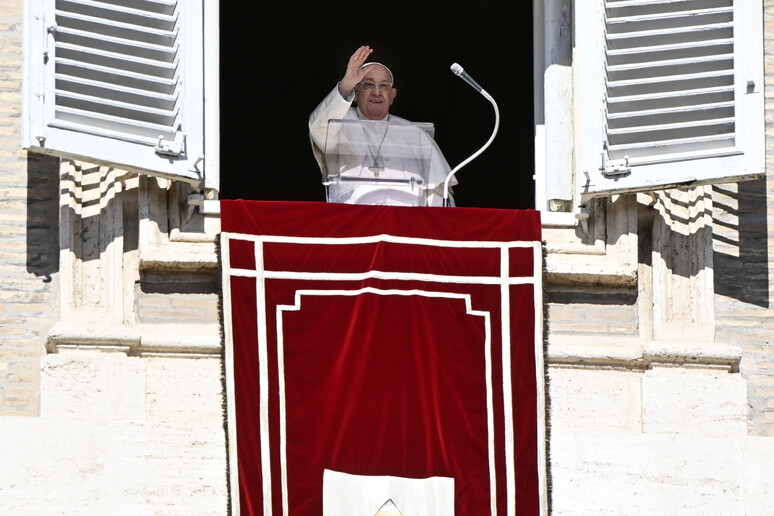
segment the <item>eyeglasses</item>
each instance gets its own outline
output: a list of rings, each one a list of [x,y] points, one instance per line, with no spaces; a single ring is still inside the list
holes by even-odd
[[[377,84],[371,81],[363,81],[359,83],[362,88],[366,91],[371,91],[377,86],[380,92],[388,92],[392,89],[393,83],[389,82],[381,82]]]

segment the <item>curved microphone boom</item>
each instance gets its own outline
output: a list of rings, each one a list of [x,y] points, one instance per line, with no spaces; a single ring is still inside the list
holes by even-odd
[[[444,186],[443,206],[450,206],[449,189],[449,182],[456,172],[483,152],[493,141],[497,133],[499,126],[499,109],[494,99],[468,74],[464,70],[457,62],[451,65],[451,71],[456,75],[461,78],[488,100],[492,103],[495,113],[495,122],[493,132],[488,141],[476,152],[458,165],[447,175]]]

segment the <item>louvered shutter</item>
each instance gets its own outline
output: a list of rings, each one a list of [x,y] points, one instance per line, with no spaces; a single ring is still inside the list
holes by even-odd
[[[201,0],[31,0],[25,7],[25,114],[24,145],[31,150],[109,164],[198,183],[203,177],[204,137],[203,20]]]
[[[674,185],[729,181],[761,176],[764,171],[762,45],[761,25],[762,7],[758,0],[668,0],[608,0],[600,3],[600,10],[588,9],[586,13],[579,13],[577,28],[582,32],[583,51],[595,53],[585,61],[592,69],[579,70],[581,102],[585,115],[581,117],[582,128],[595,123],[596,130],[584,136],[580,149],[582,170],[585,174],[582,191],[585,195],[643,190]]]

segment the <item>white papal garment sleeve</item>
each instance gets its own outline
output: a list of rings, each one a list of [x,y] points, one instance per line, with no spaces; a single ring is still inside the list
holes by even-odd
[[[328,121],[332,119],[343,119],[352,105],[354,98],[354,92],[346,99],[340,95],[337,84],[333,89],[314,110],[311,114],[309,120],[309,132],[314,155],[321,170],[323,169],[324,150],[327,132]]]

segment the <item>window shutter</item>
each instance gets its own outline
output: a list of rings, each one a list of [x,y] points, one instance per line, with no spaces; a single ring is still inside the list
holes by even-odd
[[[597,142],[583,149],[583,168],[587,180],[582,192],[587,195],[650,189],[676,185],[740,180],[763,175],[763,123],[761,5],[759,0],[701,0],[608,0],[601,3],[595,46],[587,43],[585,51],[597,52],[600,75],[593,86],[580,84],[582,100],[594,96],[593,105],[599,106]],[[590,33],[584,41],[592,40]]]
[[[25,116],[24,145],[30,150],[109,164],[196,183],[202,181],[203,137],[203,21],[201,0],[30,0],[25,15]]]

